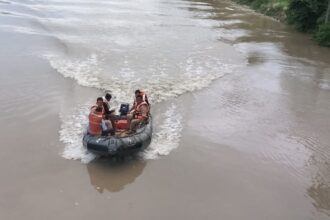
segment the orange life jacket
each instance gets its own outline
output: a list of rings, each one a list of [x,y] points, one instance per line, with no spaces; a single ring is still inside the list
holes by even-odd
[[[135,118],[139,119],[148,118],[149,116],[149,107],[147,103],[143,101],[141,103],[136,105],[134,109]],[[146,105],[146,106],[148,110],[147,111],[147,116],[143,116],[141,110],[140,111],[141,106],[144,106],[142,105]]]
[[[102,112],[98,112],[92,111],[89,115],[89,133],[92,135],[96,135],[94,136],[101,135],[102,133],[101,123],[103,118],[102,116]]]
[[[144,91],[140,91],[140,94],[142,97],[143,102],[147,102],[146,103],[150,108],[150,104],[149,104],[147,96],[145,92]],[[136,98],[134,100],[133,107],[134,109],[137,105]]]

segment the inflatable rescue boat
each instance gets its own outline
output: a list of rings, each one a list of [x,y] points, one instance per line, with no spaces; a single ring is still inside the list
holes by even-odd
[[[129,106],[128,104],[122,104],[120,108],[121,115],[114,120],[115,124],[116,130],[115,134],[111,135],[101,136],[93,136],[88,133],[88,128],[83,137],[83,146],[89,151],[102,156],[124,156],[129,154],[133,154],[144,149],[150,144],[152,136],[152,118],[150,115],[147,121],[142,124],[141,123],[133,134],[127,134],[128,124],[126,114],[128,110]]]

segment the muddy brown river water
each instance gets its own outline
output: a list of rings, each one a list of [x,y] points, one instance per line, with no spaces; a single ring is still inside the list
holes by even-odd
[[[0,5],[0,126],[0,219],[142,219],[178,219],[311,220],[330,219],[330,49],[317,46],[308,36],[297,32],[286,25],[228,1],[134,0],[1,0]],[[88,108],[107,89],[114,95],[113,107],[122,102],[131,102],[133,91],[138,88],[146,90],[151,100],[154,125],[153,141],[147,150],[136,156],[120,161],[99,158],[82,148],[81,138],[87,123]]]

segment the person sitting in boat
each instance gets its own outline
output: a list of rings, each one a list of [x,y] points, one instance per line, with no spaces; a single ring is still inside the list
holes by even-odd
[[[145,92],[141,90],[139,90],[139,89],[135,91],[135,96],[133,104],[131,109],[130,112],[134,110],[136,105],[136,98],[138,95],[142,96],[143,101],[147,103],[147,104],[150,109],[150,104],[148,100],[148,98]]]
[[[110,103],[112,96],[111,94],[107,93],[106,94],[103,98],[102,96],[103,102],[104,113],[107,115],[110,115],[114,113],[116,111],[114,110],[109,110],[111,109],[110,107]]]
[[[137,95],[136,98],[136,104],[132,113],[127,116],[128,124],[128,129],[129,127],[128,133],[134,133],[138,125],[148,120],[149,116],[149,105],[143,100],[143,96],[141,95]]]
[[[96,101],[96,105],[93,105],[91,108],[91,112],[93,108],[94,110],[96,107],[100,107],[102,110],[102,114],[104,114],[104,110],[103,99],[102,97],[98,97]]]
[[[102,97],[98,97],[97,100],[96,105],[91,107],[91,111],[89,115],[89,130],[88,132],[92,135],[98,136],[99,135],[106,135],[110,133],[113,133],[113,128],[112,124],[110,120],[106,120],[105,117],[103,105],[103,101]]]
[[[112,97],[112,95],[108,93],[106,93],[106,94],[103,98],[102,96],[103,102],[103,106],[105,118],[106,120],[110,120],[110,121],[112,125],[113,130],[115,131],[115,121],[116,117],[115,114],[115,110],[111,110],[110,106],[110,102]]]

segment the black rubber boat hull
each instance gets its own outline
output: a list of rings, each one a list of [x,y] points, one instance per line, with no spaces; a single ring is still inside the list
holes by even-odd
[[[136,133],[126,137],[102,136],[92,136],[86,133],[83,138],[83,144],[85,148],[89,151],[102,156],[122,156],[136,153],[146,148],[150,144],[152,136],[152,121],[150,116],[148,124],[138,129],[137,129]]]

